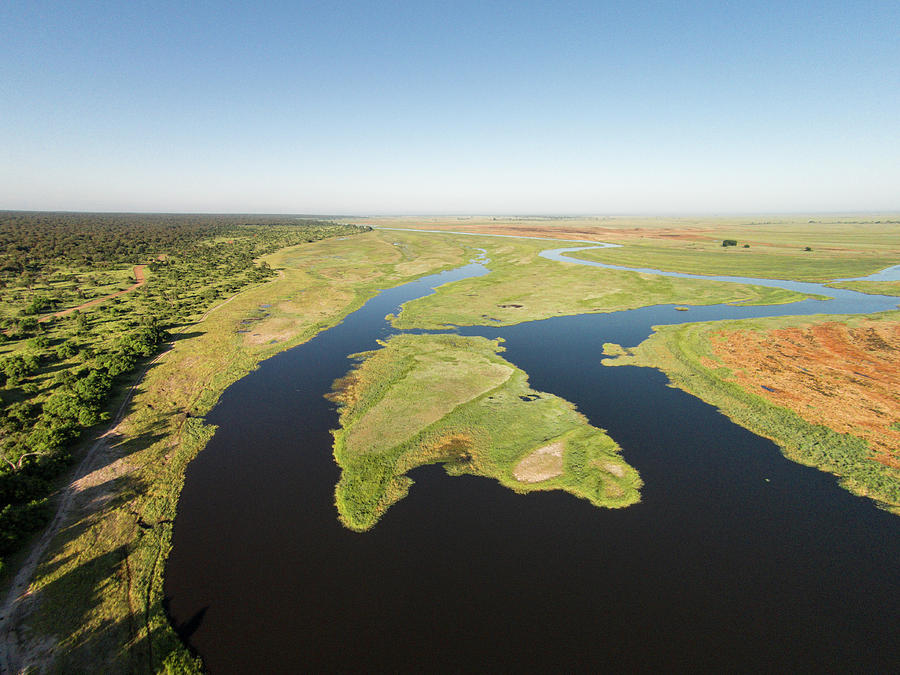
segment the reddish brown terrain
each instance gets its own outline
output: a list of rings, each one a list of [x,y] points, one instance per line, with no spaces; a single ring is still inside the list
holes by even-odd
[[[703,234],[709,230],[702,228],[677,228],[609,227],[586,225],[571,225],[491,223],[479,222],[451,223],[438,223],[428,222],[427,224],[415,225],[400,224],[403,228],[455,231],[479,234],[494,234],[524,237],[533,237],[557,239],[570,239],[594,241],[607,241],[648,237],[655,237],[671,239],[704,240],[716,240],[714,234]]]
[[[874,459],[889,466],[900,468],[900,322],[863,319],[850,325],[831,322],[800,328],[788,328],[762,332],[748,330],[719,332],[713,336],[713,351],[747,388],[777,404],[791,409],[810,423],[825,425],[839,433],[851,433],[868,441]]]

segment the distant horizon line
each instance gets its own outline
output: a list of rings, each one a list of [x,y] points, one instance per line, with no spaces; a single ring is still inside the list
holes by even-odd
[[[597,213],[593,212],[497,213],[464,212],[348,213],[316,213],[261,211],[206,211],[102,210],[38,209],[14,209],[0,208],[0,213],[31,213],[101,215],[185,215],[252,216],[270,216],[331,219],[348,218],[450,218],[565,219],[662,218],[673,218],[742,216],[900,216],[900,208],[893,210],[845,210],[811,211],[802,210],[780,211],[717,211],[621,212]]]

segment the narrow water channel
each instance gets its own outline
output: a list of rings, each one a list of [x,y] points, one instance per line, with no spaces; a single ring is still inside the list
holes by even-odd
[[[640,504],[622,510],[602,510],[562,492],[515,494],[486,478],[447,476],[439,466],[418,468],[410,496],[393,507],[372,531],[360,535],[341,528],[332,501],[338,471],[332,459],[330,429],[337,425],[337,413],[322,396],[351,367],[346,355],[375,347],[375,340],[393,333],[382,317],[439,284],[487,271],[476,264],[383,292],[330,331],[269,360],[227,390],[208,419],[220,429],[188,469],[165,576],[170,618],[212,672],[535,670],[817,669],[891,672],[900,660],[900,640],[894,627],[900,615],[900,520],[838,487],[832,476],[787,461],[773,443],[749,433],[694,397],[666,386],[666,378],[656,370],[599,365],[603,341],[635,346],[651,332],[651,325],[722,318],[871,310],[872,297],[854,293],[849,305],[812,300],[774,307],[697,306],[684,314],[667,305],[609,314],[563,317],[511,326],[460,329],[462,334],[506,338],[506,357],[528,373],[533,387],[573,401],[594,425],[607,429],[645,481]],[[895,307],[898,298],[873,301]]]

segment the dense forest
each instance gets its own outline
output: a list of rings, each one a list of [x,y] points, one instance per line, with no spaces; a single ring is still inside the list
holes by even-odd
[[[221,299],[276,273],[257,258],[281,248],[328,237],[349,235],[369,228],[284,216],[93,214],[0,212],[0,557],[8,554],[48,519],[48,497],[71,458],[72,449],[88,429],[108,419],[112,398],[128,384],[132,373],[162,348],[172,328],[192,323]],[[135,265],[140,265],[147,282],[128,292],[58,317],[57,313],[135,286]]]

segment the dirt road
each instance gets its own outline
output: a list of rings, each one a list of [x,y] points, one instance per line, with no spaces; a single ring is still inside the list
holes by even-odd
[[[108,300],[131,292],[138,288],[146,283],[146,278],[144,272],[146,265],[136,265],[134,268],[134,274],[136,279],[136,283],[126,289],[98,298],[92,300],[75,307],[69,308],[40,318],[38,322],[45,322],[54,318],[66,316],[78,310],[83,310],[101,303]]]

